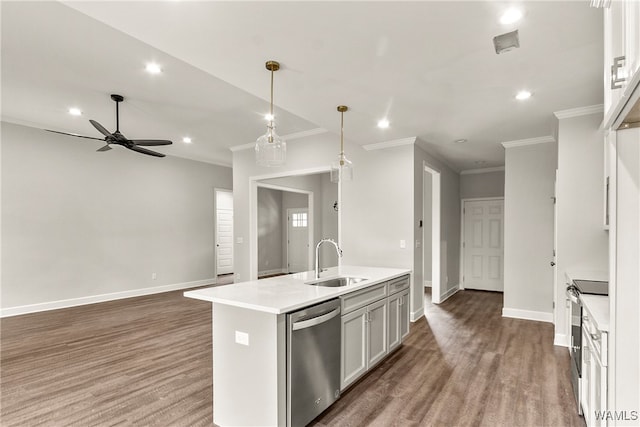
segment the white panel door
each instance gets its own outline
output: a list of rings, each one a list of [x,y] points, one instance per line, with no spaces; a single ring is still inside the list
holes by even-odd
[[[464,201],[464,227],[463,250],[464,263],[463,276],[463,286],[467,289],[473,289],[495,291],[503,291],[503,245],[504,239],[503,234],[504,200],[494,200]]]
[[[307,271],[310,269],[308,264],[309,256],[309,227],[308,208],[299,208],[297,209],[287,209],[287,252],[288,272],[293,273]]]
[[[233,273],[233,197],[232,192],[216,190],[216,274],[220,275]]]

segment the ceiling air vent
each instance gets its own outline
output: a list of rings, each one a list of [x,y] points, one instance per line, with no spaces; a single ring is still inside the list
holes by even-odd
[[[512,50],[520,47],[519,43],[519,39],[518,30],[516,30],[511,32],[500,35],[493,38],[494,47],[497,54],[501,54]]]

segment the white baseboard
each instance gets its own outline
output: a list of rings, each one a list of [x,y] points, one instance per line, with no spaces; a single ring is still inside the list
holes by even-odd
[[[460,285],[458,285],[450,289],[444,294],[441,296],[441,300],[440,303],[442,303],[452,296],[460,290]]]
[[[216,278],[212,278],[195,281],[173,284],[139,289],[82,297],[34,304],[4,308],[0,309],[0,318],[45,311],[60,309],[121,299],[141,296],[207,285],[212,285],[216,283]]]
[[[514,318],[519,319],[538,321],[553,323],[553,313],[548,312],[544,312],[525,310],[516,309],[508,308],[503,308],[502,313],[502,317]]]
[[[287,269],[283,268],[279,268],[277,269],[258,271],[258,277],[266,275],[278,274],[287,273]]]
[[[429,281],[425,280],[424,283],[424,287],[432,287],[432,281]]]
[[[554,339],[554,345],[556,346],[569,347],[569,340],[566,334],[555,334]]]
[[[415,311],[412,311],[410,314],[410,320],[412,323],[417,321],[422,317],[424,316],[424,307],[420,307],[420,309]]]

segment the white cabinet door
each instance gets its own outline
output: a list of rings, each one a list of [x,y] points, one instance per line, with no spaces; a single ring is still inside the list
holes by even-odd
[[[591,389],[591,358],[592,358],[590,346],[584,330],[582,331],[582,366],[581,373],[582,375],[580,388],[581,392],[580,400],[586,425],[591,427],[592,423],[591,419],[592,417],[592,413],[590,405],[591,401],[590,393]]]
[[[354,381],[367,370],[367,314],[367,307],[362,308],[342,316],[341,321],[342,346],[341,369],[341,391]]]
[[[387,301],[384,299],[367,306],[368,316],[368,363],[367,368],[372,366],[385,357],[388,352],[387,325],[388,324],[387,315]]]
[[[624,5],[625,33],[625,65],[628,82],[634,74],[637,73],[640,68],[640,2],[636,0],[632,1],[626,1]]]
[[[409,333],[410,316],[409,309],[409,291],[408,289],[401,293],[400,304],[399,316],[400,336],[400,341],[404,340]]]
[[[400,323],[400,303],[401,295],[399,292],[388,297],[388,329],[389,351],[393,350],[401,344]]]

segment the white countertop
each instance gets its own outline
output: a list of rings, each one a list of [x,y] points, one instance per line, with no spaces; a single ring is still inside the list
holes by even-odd
[[[590,317],[594,322],[597,329],[604,332],[609,332],[609,300],[608,296],[581,294],[579,298],[583,301],[583,306],[587,311]]]
[[[332,267],[320,275],[322,279],[340,276],[362,277],[368,279],[357,284],[341,287],[325,287],[308,285],[304,283],[315,280],[313,271],[280,276],[228,285],[206,288],[185,292],[183,296],[196,299],[277,314],[285,313],[346,294],[393,278],[412,273],[407,269],[350,266]]]
[[[609,280],[609,275],[607,271],[595,270],[566,270],[565,274],[568,280],[571,282],[574,280],[606,281],[607,283]]]

